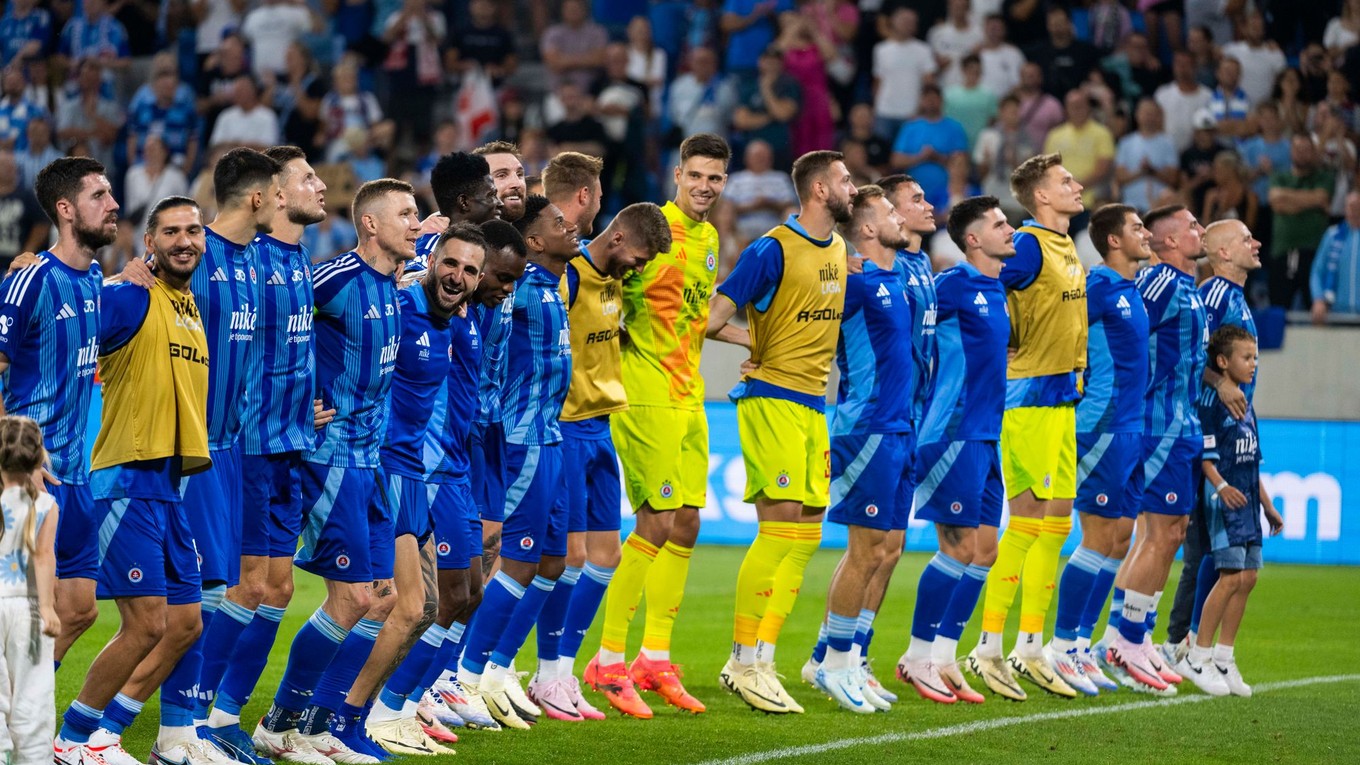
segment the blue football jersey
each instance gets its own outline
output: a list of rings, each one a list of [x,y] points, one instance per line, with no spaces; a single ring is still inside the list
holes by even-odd
[[[403,269],[403,276],[418,276],[428,270],[429,257],[433,252],[438,241],[440,234],[436,233],[426,233],[420,235],[416,243],[416,253],[414,259],[406,263]]]
[[[837,394],[837,405],[830,431],[833,436],[860,433],[906,433],[914,430],[911,413],[915,380],[914,356],[911,350],[913,315],[904,287],[903,274],[898,268],[884,269],[866,259],[863,273],[847,276],[844,310],[836,353],[836,361],[840,376]]]
[[[470,316],[477,327],[482,340],[482,360],[478,386],[478,407],[474,420],[478,424],[484,425],[503,421],[503,396],[506,368],[506,356],[513,320],[514,300],[509,298],[494,307],[479,305],[471,307]]]
[[[1260,517],[1260,465],[1262,460],[1255,414],[1249,403],[1245,417],[1239,420],[1231,415],[1213,387],[1206,386],[1198,401],[1198,409],[1204,432],[1204,460],[1213,462],[1224,481],[1244,494],[1248,505],[1237,511],[1223,509],[1209,524],[1218,543],[1225,545],[1260,544],[1262,540]],[[1206,484],[1205,496],[1213,494],[1214,488]]]
[[[1201,433],[1197,407],[1207,355],[1209,332],[1207,315],[1193,277],[1167,264],[1163,263],[1141,271],[1137,278],[1137,284],[1148,314],[1149,326],[1149,380],[1145,400],[1143,433],[1147,436],[1183,438],[1199,437]]]
[[[391,381],[391,405],[388,411],[386,436],[381,451],[382,465],[391,473],[428,481],[447,458],[442,438],[447,414],[447,390],[452,358],[449,322],[429,312],[429,296],[423,284],[416,283],[398,292],[401,321],[401,337]]]
[[[210,364],[207,417],[210,450],[228,449],[235,443],[241,427],[241,415],[246,384],[246,358],[254,333],[258,316],[259,280],[259,262],[254,242],[240,245],[223,238],[207,227],[204,255],[192,278],[191,286],[200,315],[204,317]]]
[[[1143,429],[1144,398],[1148,380],[1148,354],[1142,350],[1148,347],[1149,331],[1147,311],[1139,294],[1136,282],[1105,266],[1096,266],[1087,275],[1087,310],[1088,316],[1087,367],[1084,371],[1084,394],[1076,409],[1077,433],[1141,433]]]
[[[1005,289],[1000,280],[983,275],[969,263],[965,262],[940,273],[935,281],[938,305],[936,333],[939,356],[934,388],[918,438],[920,444],[949,441],[976,440],[999,440],[1007,387],[1006,380],[1007,351],[1010,335],[1010,321]]]
[[[45,250],[36,264],[20,270],[0,283],[0,350],[10,362],[0,379],[6,413],[34,418],[43,432],[45,447],[51,458],[53,475],[64,483],[86,485],[89,474],[89,451],[86,447],[86,430],[98,351],[102,273],[96,260],[86,272],[73,269]]]
[[[516,286],[513,298],[513,318],[505,362],[505,380],[503,394],[503,420],[507,443],[521,445],[558,443],[562,440],[559,419],[571,378],[572,360],[567,312],[559,290],[560,279],[538,264],[530,262]]]
[[[315,384],[314,331],[314,301],[310,258],[304,246],[282,242],[267,235],[259,235],[253,242],[260,267],[259,275],[256,331],[246,356],[247,381],[242,416],[241,443],[245,454],[264,455],[311,451],[315,443],[313,399]]]
[[[478,324],[470,317],[453,316],[450,323],[451,357],[450,375],[447,384],[447,411],[442,436],[447,458],[435,476],[435,481],[459,481],[468,477],[471,469],[468,442],[472,421],[478,410],[480,373],[483,351],[483,344]]]
[[[938,353],[936,333],[937,296],[933,270],[930,258],[925,252],[912,252],[903,250],[898,253],[897,266],[903,273],[906,295],[911,305],[913,330],[911,334],[914,380],[912,388],[911,416],[913,427],[919,427],[933,388],[935,371],[938,364]]]
[[[1208,327],[1210,335],[1223,325],[1233,325],[1242,327],[1254,338],[1258,338],[1257,329],[1242,286],[1220,276],[1215,276],[1205,281],[1198,287],[1208,316]],[[1252,382],[1241,386],[1249,402],[1253,399],[1256,379],[1254,372]]]

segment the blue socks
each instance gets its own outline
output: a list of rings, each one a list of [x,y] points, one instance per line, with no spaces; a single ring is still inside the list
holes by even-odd
[[[460,665],[463,670],[479,675],[483,672],[497,641],[525,595],[526,588],[504,572],[500,570],[486,586],[483,600],[477,612],[478,617],[466,634],[465,643]]]
[[[873,624],[876,617],[876,611],[868,609],[862,609],[859,614],[854,641],[861,649],[860,654],[863,658],[868,655],[868,649],[874,633]]]
[[[1054,637],[1059,640],[1074,641],[1078,636],[1082,617],[1105,560],[1103,556],[1083,546],[1077,548],[1069,559],[1062,573],[1058,590]]]
[[[577,656],[586,634],[594,620],[615,570],[614,568],[604,568],[587,562],[571,590],[571,596],[558,653],[562,657],[573,657]],[[565,574],[556,587],[562,588],[566,578]]]
[[[928,642],[933,641],[951,599],[967,568],[966,564],[938,551],[924,570],[919,581],[911,631],[912,638]]]
[[[308,707],[313,691],[350,631],[341,626],[327,613],[318,608],[297,633],[291,647],[287,665],[273,702],[278,711],[299,713]],[[289,729],[293,721],[274,714],[272,709],[266,719],[266,728],[278,732]]]
[[[99,721],[98,727],[120,736],[127,727],[131,726],[135,719],[142,710],[144,703],[119,693],[104,711],[102,717]]]
[[[1082,615],[1077,636],[1089,639],[1093,636],[1094,628],[1099,620],[1122,560],[1107,557],[1102,560],[1101,568],[1095,579]],[[1122,610],[1122,594],[1119,606]]]
[[[1195,597],[1189,628],[1190,633],[1198,633],[1202,610],[1207,599],[1218,579],[1218,573],[1213,561],[1212,553],[1203,555],[1197,575]]]
[[[406,698],[418,698],[424,695],[425,691],[433,687],[440,677],[450,665],[454,665],[461,650],[464,627],[461,623],[456,622],[448,628],[447,635],[415,687]],[[457,637],[454,636],[457,629]]]
[[[362,618],[349,632],[317,683],[299,729],[305,736],[327,732],[330,713],[338,709],[343,704],[348,693],[370,655],[384,623]]]
[[[964,570],[939,621],[939,626],[936,631],[936,636],[955,641],[959,640],[976,607],[990,568],[970,563]]]
[[[89,737],[99,726],[103,711],[95,709],[78,701],[73,701],[64,714],[62,726],[58,735],[62,738],[75,743],[84,743],[88,742]]]
[[[239,716],[242,708],[249,700],[267,663],[270,651],[275,641],[285,609],[261,604],[247,623],[242,623],[238,641],[225,646],[225,650],[219,654],[212,652],[216,644],[205,641],[205,663],[200,679],[208,679],[209,665],[213,658],[230,655],[231,660],[223,666],[220,682],[217,687],[216,708],[227,714]],[[227,600],[219,609],[219,614],[225,618],[214,618],[211,631],[216,633],[218,628],[239,618],[233,614],[233,606],[246,613],[251,612]]]
[[[812,651],[811,659],[815,664],[820,664],[825,660],[825,656],[828,648],[828,623],[824,620],[819,628],[818,637],[817,641]]]
[[[498,640],[494,652],[490,655],[491,661],[502,667],[509,666],[527,638],[528,634],[536,623],[543,607],[554,589],[556,581],[536,575],[516,606]]]
[[[849,653],[853,646],[859,617],[841,615],[829,612],[825,624],[825,644],[827,648],[836,650],[843,653]]]
[[[1118,631],[1122,621],[1122,612],[1123,608],[1125,591],[1121,588],[1115,586],[1113,593],[1110,607],[1107,619],[1107,627],[1106,636],[1112,638],[1114,633]]]
[[[416,688],[446,641],[447,629],[436,624],[431,624],[416,643],[412,647],[406,657],[389,678],[380,694],[383,703],[393,709],[401,709],[400,705]]]
[[[567,566],[542,606],[537,622],[538,629],[537,633],[538,655],[540,659],[552,661],[558,659],[560,643],[564,634],[566,621],[574,590],[582,573],[582,568]]]

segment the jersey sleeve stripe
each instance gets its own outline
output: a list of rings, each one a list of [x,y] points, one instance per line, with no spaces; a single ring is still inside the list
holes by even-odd
[[[22,269],[14,278],[5,294],[5,303],[17,305],[22,303],[28,288],[42,269],[43,263],[39,263]]]

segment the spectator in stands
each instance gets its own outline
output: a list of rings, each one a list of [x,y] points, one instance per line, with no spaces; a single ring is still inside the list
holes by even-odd
[[[449,37],[450,45],[444,56],[445,68],[454,72],[464,72],[475,66],[479,66],[498,84],[515,72],[518,66],[515,37],[512,32],[501,23],[496,4],[493,0],[472,0],[469,4],[469,22],[461,27],[455,25]]]
[[[1119,51],[1106,59],[1104,68],[1118,74],[1122,100],[1133,104],[1143,97],[1152,97],[1167,80],[1166,73],[1159,60],[1150,48],[1147,36],[1136,32],[1126,37],[1123,45]]]
[[[1021,69],[1021,83],[1015,92],[1018,98],[1021,123],[1028,134],[1030,143],[1041,149],[1050,130],[1063,122],[1065,116],[1062,103],[1043,89],[1043,69],[1038,63],[1026,62]]]
[[[565,151],[574,151],[603,158],[608,140],[604,127],[594,116],[591,99],[573,80],[565,79],[558,84],[556,95],[562,109],[562,116],[547,126],[547,136],[550,142],[549,152],[555,154]]]
[[[1164,131],[1162,110],[1152,98],[1143,98],[1138,103],[1135,114],[1137,129],[1119,140],[1115,158],[1115,178],[1121,190],[1121,202],[1144,211],[1167,204],[1177,186],[1179,172],[1178,153],[1169,135]]]
[[[977,54],[969,54],[962,62],[963,80],[960,84],[944,88],[944,113],[959,122],[963,127],[968,140],[969,148],[973,147],[980,131],[991,122],[998,109],[998,97],[981,85],[982,66],[980,58]]]
[[[1193,123],[1194,130],[1191,145],[1180,154],[1181,188],[1183,196],[1187,199],[1192,210],[1202,209],[1204,192],[1208,184],[1212,182],[1213,172],[1213,162],[1219,153],[1227,148],[1226,144],[1218,138],[1217,124],[1211,112],[1207,108],[1196,113]]]
[[[1332,171],[1337,179],[1329,209],[1331,217],[1339,219],[1344,213],[1344,199],[1351,187],[1351,180],[1355,173],[1357,164],[1356,144],[1347,136],[1346,127],[1329,103],[1323,101],[1315,108],[1313,137],[1321,158],[1322,166]]]
[[[278,116],[272,109],[261,101],[261,86],[251,75],[241,75],[234,85],[234,104],[223,111],[217,120],[208,145],[213,148],[242,146],[260,150],[279,143],[280,133]]]
[[[147,217],[157,201],[168,196],[187,194],[188,182],[183,171],[170,162],[169,148],[159,135],[153,135],[146,138],[143,148],[143,160],[129,168],[126,176],[120,214],[126,220],[131,221],[137,231],[144,230]]]
[[[1325,51],[1320,43],[1314,42],[1306,45],[1299,55],[1298,60],[1298,67],[1301,80],[1301,98],[1308,103],[1313,103],[1324,98],[1326,91],[1326,80],[1331,68],[1330,63]]]
[[[540,45],[543,60],[549,71],[549,84],[555,90],[558,84],[564,80],[573,81],[583,92],[602,73],[604,64],[604,49],[609,40],[605,28],[591,20],[585,0],[564,0],[561,9],[562,22],[548,28],[542,38]]]
[[[655,42],[651,23],[646,15],[638,15],[629,22],[627,29],[627,76],[634,81],[643,84],[647,90],[649,107],[648,114],[652,120],[661,116],[662,102],[668,71],[668,60],[666,52]]]
[[[1213,178],[1211,184],[1206,188],[1203,205],[1198,219],[1205,224],[1226,219],[1239,219],[1255,233],[1259,219],[1259,199],[1246,182],[1246,172],[1238,155],[1229,150],[1223,150],[1215,157],[1212,167]]]
[[[102,92],[102,66],[97,59],[87,59],[79,63],[75,79],[77,90],[63,101],[57,115],[58,139],[61,145],[68,148],[76,142],[84,142],[91,157],[108,167],[113,167],[113,144],[126,120],[123,110],[115,100]]]
[[[985,37],[981,28],[973,23],[970,12],[970,0],[948,0],[946,18],[929,30],[927,40],[941,69],[937,80],[947,93],[949,87],[963,84],[962,60],[968,56],[976,54],[985,42]]]
[[[202,129],[210,134],[218,114],[232,104],[235,79],[249,71],[245,42],[241,36],[233,33],[226,36],[215,53],[210,55],[199,74],[197,83],[198,111],[203,117]]]
[[[863,150],[864,173],[869,176],[871,181],[889,173],[891,158],[891,143],[889,139],[877,133],[872,106],[866,103],[853,105],[849,113],[848,128],[841,144],[842,152],[848,146],[856,146]]]
[[[107,0],[83,0],[84,14],[71,17],[62,30],[58,51],[71,63],[87,58],[98,58],[107,70],[125,70],[131,61],[127,32],[124,26],[110,14]]]
[[[256,77],[263,77],[268,73],[280,74],[285,70],[285,53],[290,45],[308,32],[321,29],[323,21],[301,0],[262,0],[261,4],[245,15],[240,32],[251,45],[251,63]]]
[[[1164,115],[1165,130],[1170,137],[1178,153],[1185,150],[1190,144],[1194,130],[1193,121],[1194,115],[1201,109],[1208,107],[1213,97],[1212,91],[1195,80],[1194,61],[1189,51],[1179,51],[1173,55],[1172,70],[1173,80],[1157,89],[1154,96]]]
[[[1048,34],[1046,12],[1048,5],[1042,0],[1003,0],[1001,12],[1005,19],[1011,41],[1023,50],[1032,45],[1043,42]]]
[[[195,106],[192,92],[181,89],[174,63],[172,59],[154,63],[150,87],[137,93],[129,107],[127,126],[127,162],[134,163],[140,158],[146,139],[153,134],[160,137],[170,152],[170,161],[183,169],[192,168],[198,151],[200,122]]]
[[[1241,26],[1241,39],[1222,45],[1222,56],[1236,59],[1241,65],[1241,83],[1250,103],[1254,105],[1270,96],[1271,86],[1275,79],[1287,66],[1286,59],[1277,42],[1266,38],[1266,26],[1264,16],[1257,9],[1247,12]]]
[[[1268,202],[1270,180],[1273,174],[1289,166],[1291,153],[1289,136],[1285,133],[1278,108],[1274,102],[1268,101],[1257,106],[1253,119],[1259,132],[1239,143],[1238,148],[1248,181],[1261,209],[1253,231],[1268,251],[1270,244],[1270,229],[1272,217]]]
[[[343,152],[346,148],[341,139],[347,129],[357,127],[365,129],[374,145],[385,150],[391,143],[395,128],[391,121],[386,119],[376,97],[372,93],[359,90],[358,66],[353,59],[346,59],[332,70],[332,89],[322,99],[321,112],[329,152]]]
[[[978,51],[982,64],[982,85],[999,98],[1008,95],[1021,83],[1021,72],[1025,59],[1019,48],[1009,43],[1006,37],[1006,25],[1003,17],[997,14],[987,16],[984,26],[984,43]]]
[[[1289,68],[1281,72],[1274,85],[1272,98],[1278,105],[1286,131],[1292,134],[1307,130],[1311,102],[1306,97],[1303,92],[1303,79],[1299,71],[1293,68]]]
[[[1097,200],[1108,195],[1108,186],[1113,174],[1115,151],[1113,136],[1108,128],[1091,118],[1092,109],[1090,96],[1082,88],[1068,92],[1065,102],[1067,120],[1049,132],[1044,144],[1043,153],[1060,153],[1063,158],[1063,165],[1084,188],[1082,196],[1086,211],[1073,221],[1074,231],[1082,228]]]
[[[605,75],[591,87],[595,113],[604,130],[605,144],[601,177],[615,180],[607,193],[618,193],[620,199],[628,199],[624,204],[642,200],[646,195],[647,181],[645,171],[647,144],[646,124],[649,105],[649,94],[646,85],[628,77],[629,50],[627,44],[620,42],[607,46]]]
[[[719,219],[720,237],[725,253],[740,253],[750,242],[779,225],[798,204],[796,193],[789,173],[773,167],[774,154],[769,144],[758,139],[747,144],[744,152],[743,169],[732,173],[725,188]],[[730,258],[724,255],[724,266],[729,270],[735,255]]]
[[[113,16],[127,32],[129,64],[119,83],[119,93],[124,97],[132,93],[147,77],[154,57],[165,48],[161,33],[170,31],[169,25],[177,14],[178,3],[168,3],[163,0],[116,0],[110,3],[110,10]]]
[[[1163,35],[1167,45],[1173,52],[1182,48],[1182,31],[1184,2],[1179,0],[1149,0],[1145,2],[1140,2],[1138,7],[1143,10],[1149,38],[1152,42],[1155,49],[1160,49]]]
[[[833,107],[827,73],[827,63],[835,59],[837,52],[834,44],[825,31],[813,28],[810,18],[793,12],[782,21],[780,34],[773,46],[783,54],[785,71],[801,85],[800,107],[790,124],[790,140],[795,157],[811,151],[832,148],[835,142],[835,128],[832,111]]]
[[[404,146],[409,139],[419,146],[427,144],[432,130],[434,105],[443,76],[439,48],[446,36],[444,16],[431,9],[431,0],[404,0],[401,10],[389,16],[382,39],[389,46],[388,55],[382,64],[388,115],[401,139],[397,145]]]
[[[1088,21],[1090,33],[1089,40],[1102,55],[1113,53],[1122,47],[1132,32],[1132,20],[1128,9],[1115,0],[1096,0],[1091,6],[1088,15]]]
[[[17,59],[27,60],[45,57],[52,34],[52,19],[48,10],[37,7],[37,0],[12,0],[7,6],[0,22],[0,67],[8,66]],[[0,258],[4,250],[0,249]]]
[[[861,56],[855,46],[860,27],[860,13],[855,0],[808,0],[800,5],[799,14],[806,19],[813,29],[822,32],[829,44],[826,72],[832,96],[835,100],[839,109],[838,121],[844,117],[859,97],[859,69]]]
[[[671,124],[682,137],[702,132],[711,132],[721,135],[728,133],[728,120],[736,103],[735,91],[730,81],[719,73],[716,53],[706,48],[696,48],[690,52],[688,72],[678,77],[670,85],[667,112]]]
[[[735,75],[750,72],[757,68],[759,55],[774,41],[778,33],[778,21],[781,14],[794,10],[794,3],[790,0],[724,0],[719,24],[727,40],[725,63],[727,73]]]
[[[1241,86],[1242,68],[1239,60],[1225,55],[1219,62],[1217,73],[1217,85],[1212,91],[1209,109],[1215,120],[1219,133],[1228,138],[1244,137],[1249,134],[1248,118],[1252,103]]]
[[[1026,216],[1026,212],[1010,191],[1010,176],[1013,169],[1026,159],[1040,153],[1041,145],[1035,144],[1021,121],[1021,103],[1018,97],[1012,95],[1004,98],[1000,103],[997,118],[992,126],[981,131],[974,148],[973,159],[981,185],[982,194],[994,196],[999,200],[1009,219],[1018,220]]]
[[[6,273],[11,261],[19,254],[25,252],[38,252],[45,248],[50,225],[27,185],[21,184],[14,154],[8,150],[0,149],[0,274]]]
[[[18,165],[20,179],[25,188],[32,189],[39,171],[53,161],[64,156],[64,152],[57,149],[53,142],[53,120],[48,114],[41,114],[34,117],[26,124],[27,144],[25,148],[15,153],[15,159]]]
[[[1095,48],[1088,43],[1078,40],[1068,11],[1062,6],[1052,5],[1047,12],[1048,39],[1029,47],[1025,52],[1028,60],[1040,63],[1044,70],[1044,89],[1056,97],[1063,98],[1066,94],[1082,85],[1099,63],[1099,55]]]
[[[267,89],[273,108],[277,114],[284,144],[297,146],[306,152],[310,162],[320,162],[323,156],[323,149],[318,139],[322,129],[320,114],[322,100],[326,92],[326,87],[317,69],[311,53],[302,42],[294,42],[285,55],[285,76]]]
[[[1201,26],[1191,28],[1187,36],[1186,51],[1190,53],[1194,62],[1195,78],[1199,83],[1209,88],[1214,87],[1217,83],[1216,77],[1218,57],[1218,52],[1215,41],[1221,39],[1228,39],[1228,36],[1219,38],[1206,27]]]
[[[877,131],[882,135],[895,137],[904,123],[917,114],[923,85],[933,82],[938,68],[934,55],[929,46],[917,38],[918,15],[912,8],[897,8],[889,18],[887,38],[875,45],[873,53],[873,80],[875,112],[879,121]]]
[[[1229,0],[1185,0],[1185,25],[1188,31],[1186,48],[1192,47],[1189,38],[1194,36],[1196,27],[1203,27],[1213,40],[1223,41],[1232,40],[1234,20],[1240,17],[1240,5]]]
[[[696,0],[685,5],[682,29],[680,53],[683,58],[693,49],[702,47],[717,51],[722,42],[721,16],[723,12],[720,0]]]
[[[1312,296],[1311,312],[1313,324],[1325,324],[1329,312],[1360,313],[1360,190],[1350,191],[1345,200],[1345,216],[1342,221],[1328,228],[1320,242],[1310,275],[1310,289]]]
[[[1354,89],[1344,73],[1338,70],[1332,70],[1328,76],[1326,97],[1318,105],[1326,104],[1345,127],[1345,132],[1355,136],[1360,129],[1360,108],[1352,99]],[[1309,121],[1313,120],[1312,114]]]
[[[1328,224],[1328,212],[1336,182],[1335,173],[1322,165],[1314,139],[1306,134],[1295,134],[1291,140],[1291,167],[1273,176],[1268,197],[1273,214],[1272,243],[1267,263],[1270,301],[1273,306],[1292,309],[1297,305],[1311,306],[1308,281],[1314,255]]]
[[[1323,34],[1322,43],[1333,59],[1339,60],[1347,48],[1360,44],[1360,0],[1344,0],[1340,15],[1331,19],[1328,23]]]
[[[208,59],[218,48],[231,31],[239,29],[250,6],[249,0],[193,0],[191,7],[195,23],[195,48],[198,64],[198,71],[202,71]]]
[[[430,184],[430,174],[441,156],[458,151],[458,124],[452,120],[443,120],[436,127],[433,134],[433,144],[429,152],[420,158],[406,179],[415,189],[417,199],[425,210],[434,211],[438,209]],[[332,185],[327,183],[328,188]]]
[[[0,74],[0,148],[21,151],[27,146],[27,123],[32,119],[46,113],[42,106],[28,99],[24,94],[26,82],[22,67],[18,64],[12,64]]]
[[[963,127],[955,120],[943,115],[943,97],[939,86],[931,84],[923,86],[918,117],[910,121],[902,127],[894,143],[892,161],[894,168],[911,175],[920,185],[927,199],[936,209],[947,210],[949,199],[949,165],[956,155],[967,156],[968,143]]]
[[[366,129],[357,126],[346,129],[337,148],[334,144],[327,160],[333,166],[347,167],[357,185],[387,176],[386,163],[377,152]]]

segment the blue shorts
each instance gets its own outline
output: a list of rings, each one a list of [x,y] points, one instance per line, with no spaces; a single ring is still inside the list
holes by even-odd
[[[507,444],[506,457],[508,484],[506,495],[502,536],[501,557],[535,564],[544,556],[565,556],[568,509],[564,500],[562,486],[563,448],[560,444],[526,445]]]
[[[1216,570],[1255,570],[1263,568],[1262,544],[1245,544],[1212,550],[1213,560]]]
[[[206,585],[226,584],[229,588],[239,583],[242,527],[242,488],[241,457],[239,445],[231,448],[211,451],[212,466],[207,470],[182,478],[180,488],[186,513],[198,550],[202,583]]]
[[[1195,491],[1200,481],[1203,438],[1199,436],[1192,438],[1156,437],[1143,436],[1142,441],[1142,454],[1145,488],[1141,503],[1141,511],[1176,516],[1188,516],[1196,502]]]
[[[59,511],[55,550],[57,579],[77,578],[98,580],[100,575],[100,558],[97,544],[99,515],[89,484],[63,484],[47,487],[47,491],[53,496]]]
[[[621,527],[622,486],[617,453],[608,429],[604,429],[604,438],[588,439],[564,435],[563,448],[563,482],[569,514],[568,531],[573,533],[590,531],[617,532]]]
[[[301,474],[303,461],[299,451],[273,455],[241,455],[242,493],[241,555],[275,558],[292,557],[297,549],[297,543],[302,530],[303,508]]]
[[[387,472],[388,494],[395,506],[394,537],[409,535],[416,537],[418,547],[422,547],[433,533],[432,505],[438,485],[428,483],[421,479]]]
[[[302,469],[302,488],[307,515],[301,546],[294,559],[295,565],[328,580],[355,583],[393,578],[395,552],[395,505],[389,493],[386,479],[381,468],[367,468],[332,466],[304,462]]]
[[[505,515],[507,480],[506,444],[503,425],[496,423],[484,425],[473,423],[469,437],[470,473],[473,477],[472,496],[482,520],[493,522],[503,522]]]
[[[471,557],[481,555],[481,524],[471,495],[470,484],[467,480],[433,485],[434,491],[431,508],[438,570],[468,570]]]
[[[999,445],[998,441],[955,441],[926,444],[919,448],[916,470],[917,487],[915,497],[917,519],[952,526],[971,528],[1000,525],[1004,492]]]
[[[183,503],[178,501],[135,499],[98,500],[96,506],[101,518],[98,535],[99,569],[97,595],[100,599],[134,597],[164,597],[169,605],[185,605],[201,602],[201,583],[197,551]]]
[[[915,435],[910,433],[856,434],[831,437],[831,507],[826,519],[836,523],[885,530],[905,530],[910,516],[915,486],[913,475],[916,458]]]
[[[1077,433],[1077,490],[1074,505],[1078,511],[1109,519],[1136,518],[1140,508],[1143,489],[1143,475],[1138,471],[1142,458],[1142,437],[1140,433],[1117,433],[1113,434]]]

